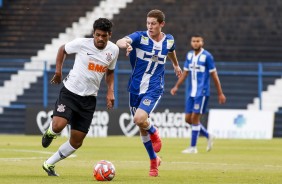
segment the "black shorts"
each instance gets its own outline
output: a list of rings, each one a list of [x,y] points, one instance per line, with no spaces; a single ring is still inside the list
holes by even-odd
[[[62,87],[58,98],[55,104],[55,107],[53,111],[53,116],[57,116],[62,117],[68,120],[68,122],[71,126],[71,129],[77,130],[86,133],[88,133],[93,117],[95,111],[96,105],[96,97],[94,96],[80,96],[71,92],[66,88]]]

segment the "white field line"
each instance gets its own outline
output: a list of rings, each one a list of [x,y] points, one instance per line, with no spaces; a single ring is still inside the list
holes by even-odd
[[[247,167],[252,166],[252,164],[238,164],[222,163],[212,163],[204,162],[206,163],[200,162],[183,162],[167,161],[163,162],[162,160],[162,164],[166,164],[179,165],[185,164],[196,165],[209,165],[226,166],[245,166]],[[118,162],[123,163],[136,163],[134,164],[140,163],[138,164],[143,163],[147,163],[147,161],[113,161],[113,163],[115,162],[120,163]],[[254,166],[271,167],[278,168],[282,168],[282,165],[271,165],[267,164],[268,165],[253,165]]]
[[[45,154],[49,155],[53,155],[55,153],[53,152],[44,151],[36,150],[30,150],[14,149],[0,149],[0,152],[17,152],[34,153]],[[18,157],[12,158],[6,157],[8,158],[1,158],[0,156],[0,161],[13,161],[28,160],[45,159],[45,157]],[[70,158],[77,157],[75,156],[77,155],[73,154],[68,157],[69,158]]]

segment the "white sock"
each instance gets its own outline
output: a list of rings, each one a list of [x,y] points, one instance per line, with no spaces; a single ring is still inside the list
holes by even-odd
[[[149,130],[152,126],[152,124],[148,121],[149,124],[148,127],[144,128],[144,130]]]
[[[52,125],[53,121],[50,122],[49,131],[54,135],[58,135],[60,133],[55,133],[53,130]]]
[[[77,150],[71,146],[69,141],[68,141],[66,142],[59,147],[58,151],[51,156],[46,162],[48,164],[52,164],[52,165],[65,158],[69,156]]]
[[[148,135],[144,136],[142,135],[140,136],[143,143],[145,143],[151,140],[149,133]]]

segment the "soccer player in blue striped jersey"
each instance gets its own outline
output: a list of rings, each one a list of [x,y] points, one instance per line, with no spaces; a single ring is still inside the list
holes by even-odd
[[[171,94],[175,95],[179,87],[190,73],[190,76],[188,82],[188,92],[189,96],[186,102],[186,106],[185,113],[186,113],[185,120],[187,123],[191,124],[192,128],[191,143],[189,147],[181,152],[183,153],[197,153],[197,140],[200,133],[204,135],[208,140],[207,151],[210,151],[212,149],[214,136],[210,134],[200,122],[201,115],[205,113],[207,106],[210,94],[210,75],[214,82],[218,95],[218,100],[219,104],[223,104],[226,102],[226,98],[222,90],[219,78],[217,73],[212,54],[203,48],[204,42],[203,38],[200,34],[196,34],[191,37],[191,45],[193,49],[187,53],[186,60],[184,64],[184,71],[182,75],[178,80],[175,85],[171,90]]]
[[[151,10],[147,15],[147,31],[137,31],[117,41],[117,45],[121,48],[126,49],[126,55],[129,56],[132,69],[132,73],[128,85],[130,109],[133,116],[134,123],[139,126],[141,138],[150,158],[150,169],[149,176],[158,176],[158,167],[161,161],[156,153],[160,151],[162,145],[157,128],[152,125],[148,119],[150,114],[156,107],[164,91],[164,79],[165,65],[167,57],[171,60],[177,77],[181,76],[182,72],[179,66],[175,51],[175,45],[173,35],[163,33],[162,30],[165,24],[165,16],[163,12],[159,10]]]

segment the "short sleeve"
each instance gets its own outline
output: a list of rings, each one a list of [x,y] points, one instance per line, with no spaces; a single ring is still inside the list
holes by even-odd
[[[134,47],[136,47],[136,45],[140,43],[140,40],[141,36],[140,32],[135,32],[131,34],[125,37],[128,38],[132,41],[131,45]]]
[[[186,56],[186,61],[185,59],[183,70],[185,71],[189,71],[189,57],[191,54],[192,53],[187,53]]]
[[[77,53],[80,49],[81,47],[83,38],[79,38],[75,39],[73,41],[69,42],[66,44],[65,45],[65,51],[69,54]]]
[[[110,70],[114,70],[115,68],[119,53],[119,49],[115,44],[115,49],[116,47],[113,60],[109,66],[108,69]]]
[[[210,73],[214,71],[216,71],[215,64],[214,63],[214,59],[212,55],[210,54],[211,55],[207,55],[206,64],[207,62],[207,68]]]

